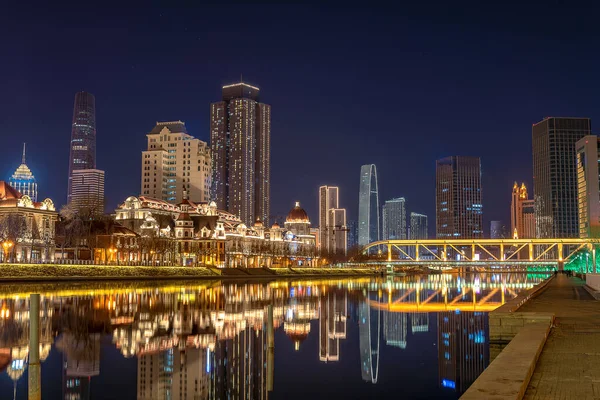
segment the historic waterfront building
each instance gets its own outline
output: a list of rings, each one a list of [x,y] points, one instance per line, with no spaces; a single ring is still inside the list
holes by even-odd
[[[197,202],[207,202],[210,196],[211,176],[211,161],[210,150],[207,143],[196,138],[189,134],[183,121],[172,121],[170,122],[157,122],[155,127],[147,134],[147,150],[142,152],[141,191],[142,195],[166,201],[175,204],[183,201],[183,190],[187,191],[189,198]]]
[[[579,224],[579,237],[584,238],[600,238],[600,187],[599,183],[600,179],[598,164],[600,160],[600,142],[598,136],[590,135],[583,138],[576,143],[577,181],[578,216]]]
[[[67,202],[71,204],[72,188],[72,178],[74,170],[96,169],[96,127],[95,98],[91,93],[83,92],[77,92],[75,97],[72,124],[70,154],[68,176],[68,195]]]
[[[390,240],[395,239],[400,240],[407,239],[406,208],[406,203],[405,198],[401,197],[388,200],[385,202],[382,208],[383,232],[383,240]]]
[[[510,237],[515,239],[532,238],[536,238],[535,219],[535,207],[533,199],[529,199],[527,189],[524,182],[519,186],[516,181],[513,187],[511,203],[511,226]]]
[[[219,267],[270,267],[294,265],[314,266],[317,262],[315,235],[310,232],[310,220],[298,203],[290,210],[283,228],[276,223],[269,228],[258,218],[251,226],[245,225],[237,215],[218,209],[215,202],[195,202],[187,198],[187,192],[183,191],[184,198],[180,204],[174,204],[144,196],[127,198],[116,210],[116,221],[142,236],[142,261],[152,263],[172,263],[191,266],[198,265],[211,265]]]
[[[358,242],[359,246],[363,246],[381,239],[380,218],[377,173],[375,164],[368,164],[361,167],[360,179],[359,198],[358,238]]]
[[[436,161],[436,234],[439,239],[449,238],[460,239],[483,238],[481,168],[480,157],[450,156]]]
[[[210,115],[212,169],[212,199],[216,201],[218,207],[240,217],[243,222],[248,225],[252,224],[257,218],[267,224],[270,216],[270,156],[271,110],[270,105],[259,102],[260,88],[242,82],[222,87],[222,101],[211,104]]]
[[[548,117],[532,126],[534,196],[536,225],[536,238],[573,238],[579,236],[577,185],[576,143],[585,136],[591,135],[591,120],[587,118],[564,118]]]
[[[319,189],[319,248],[323,251],[329,254],[333,254],[346,255],[348,246],[348,231],[346,219],[346,209],[339,207],[339,188],[332,186],[321,186]]]
[[[21,194],[29,196],[33,202],[37,202],[38,188],[37,183],[33,174],[26,163],[26,145],[24,142],[23,146],[22,161],[21,163],[9,180],[9,184]]]
[[[4,262],[10,262],[33,263],[54,261],[55,237],[55,226],[58,216],[54,204],[51,199],[46,199],[41,202],[35,202],[28,196],[20,193],[4,181],[0,181],[0,234],[1,250],[0,259]]]

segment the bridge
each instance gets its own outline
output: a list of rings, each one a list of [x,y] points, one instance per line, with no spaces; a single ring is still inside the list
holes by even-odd
[[[492,264],[513,265],[563,265],[571,261],[582,252],[587,252],[586,261],[593,266],[596,271],[600,270],[596,265],[596,248],[600,243],[600,239],[578,238],[566,238],[562,239],[432,239],[410,240],[384,240],[371,243],[362,248],[361,253],[366,255],[371,249],[376,249],[380,255],[387,252],[387,259],[366,261],[370,264],[400,264],[404,265],[428,263],[446,265],[459,264],[488,265]]]

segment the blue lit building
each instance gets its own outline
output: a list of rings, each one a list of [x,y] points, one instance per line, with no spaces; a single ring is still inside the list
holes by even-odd
[[[26,146],[24,142],[23,147],[22,161],[21,163],[9,180],[9,185],[15,189],[22,194],[30,197],[33,202],[37,202],[37,196],[38,192],[37,183],[33,174],[29,168],[26,164],[26,158],[25,156]]]

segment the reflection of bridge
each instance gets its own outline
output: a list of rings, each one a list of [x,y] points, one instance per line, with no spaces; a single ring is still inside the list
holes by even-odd
[[[520,264],[527,265],[554,264],[568,262],[580,251],[586,250],[591,252],[592,265],[595,265],[596,257],[595,245],[600,244],[600,239],[586,239],[574,238],[572,239],[447,239],[399,240],[386,240],[374,242],[367,245],[362,249],[362,253],[366,253],[371,249],[379,249],[379,251],[387,253],[387,260],[375,261],[380,264],[395,263],[410,264],[428,262],[449,264],[457,261],[470,263],[491,264]]]

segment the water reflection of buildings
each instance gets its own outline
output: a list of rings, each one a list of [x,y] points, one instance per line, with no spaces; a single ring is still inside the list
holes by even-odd
[[[438,324],[438,361],[440,386],[453,389],[460,393],[464,392],[484,370],[488,363],[489,351],[487,344],[486,335],[488,328],[486,324],[487,319],[484,313],[476,312],[460,312],[441,312],[437,314]]]
[[[330,291],[319,299],[319,359],[324,362],[333,361],[338,361],[340,357],[339,349],[340,345],[340,339],[346,339],[347,303],[347,292]]]
[[[54,335],[58,333],[57,348],[63,352],[63,393],[67,399],[88,398],[90,380],[100,373],[100,338],[107,333],[111,333],[113,343],[125,357],[138,357],[137,384],[138,399],[175,398],[223,398],[266,399],[269,390],[268,309],[273,306],[273,329],[281,326],[297,350],[310,333],[316,336],[318,323],[319,361],[340,360],[340,340],[347,338],[349,309],[356,303],[362,377],[366,382],[377,383],[379,371],[380,337],[387,346],[406,348],[414,335],[430,331],[429,313],[376,308],[369,302],[412,302],[430,306],[444,296],[468,302],[472,304],[472,298],[465,294],[471,286],[481,300],[492,293],[492,299],[500,300],[500,291],[506,291],[507,300],[536,282],[501,277],[473,280],[435,275],[424,279],[416,277],[377,281],[363,280],[298,282],[190,287],[185,285],[143,289],[127,287],[55,292],[42,295],[41,342],[41,359],[48,354]],[[481,340],[485,341],[485,314],[442,312],[438,316],[439,370],[441,384],[462,390],[484,369],[488,357]],[[29,325],[28,320],[29,306],[27,298],[20,294],[0,300],[0,368],[4,368],[16,382],[27,366]]]

